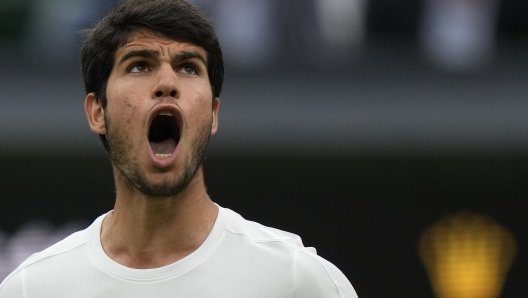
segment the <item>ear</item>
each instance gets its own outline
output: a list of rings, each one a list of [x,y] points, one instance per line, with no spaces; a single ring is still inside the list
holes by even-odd
[[[106,134],[106,130],[104,112],[105,112],[102,106],[100,101],[96,100],[94,93],[90,93],[86,96],[85,103],[85,111],[89,125],[92,131],[98,134],[102,135]]]
[[[212,122],[211,135],[213,135],[217,132],[218,128],[218,113],[220,102],[220,100],[217,96],[214,100],[213,104],[212,117],[213,117]]]

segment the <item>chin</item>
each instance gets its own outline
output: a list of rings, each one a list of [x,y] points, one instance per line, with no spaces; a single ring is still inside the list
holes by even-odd
[[[178,195],[187,188],[192,179],[192,176],[186,175],[180,175],[179,177],[175,177],[172,175],[166,175],[169,173],[161,173],[150,179],[144,179],[147,177],[135,177],[135,179],[130,179],[130,180],[137,190],[143,194],[149,197],[174,197]]]

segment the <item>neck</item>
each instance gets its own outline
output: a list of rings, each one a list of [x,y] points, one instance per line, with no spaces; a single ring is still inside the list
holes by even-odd
[[[154,198],[146,196],[133,187],[115,169],[117,196],[114,210],[105,218],[101,231],[101,243],[106,254],[115,261],[125,266],[133,268],[157,268],[173,263],[195,251],[205,240],[213,227],[219,209],[208,197],[203,180],[203,173],[200,168],[193,179],[187,187],[174,197]]]

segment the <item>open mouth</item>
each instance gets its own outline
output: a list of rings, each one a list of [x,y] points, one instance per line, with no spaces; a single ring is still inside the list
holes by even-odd
[[[148,137],[151,149],[157,159],[165,159],[171,157],[180,140],[180,128],[177,120],[170,111],[165,111],[160,112],[153,120],[151,124]]]

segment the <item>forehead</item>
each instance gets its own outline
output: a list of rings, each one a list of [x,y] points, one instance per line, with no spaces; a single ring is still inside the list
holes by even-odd
[[[141,49],[147,49],[159,51],[161,55],[168,55],[175,52],[186,51],[192,51],[197,52],[202,55],[206,60],[207,56],[207,52],[201,47],[189,42],[180,41],[174,40],[162,34],[148,30],[138,30],[129,35],[125,43],[117,48],[116,54],[116,58],[129,52],[129,51]]]

